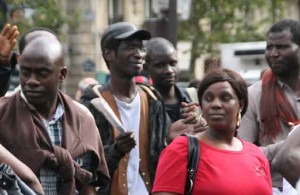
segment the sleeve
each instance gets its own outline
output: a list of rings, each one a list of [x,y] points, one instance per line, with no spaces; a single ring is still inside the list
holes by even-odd
[[[187,174],[187,158],[188,160],[187,154],[188,148],[187,150],[188,145],[187,138],[182,136],[180,136],[174,140],[171,144],[164,149],[160,156],[158,164],[152,193],[159,192],[166,192],[173,193],[184,194],[185,185]]]
[[[15,53],[13,53],[11,59],[10,57],[10,61],[4,61],[0,60],[0,97],[5,95],[9,87],[9,83],[11,74],[15,67],[17,63],[17,54]],[[8,65],[9,64],[11,65]]]
[[[109,171],[110,176],[112,177],[114,173],[114,171],[118,168],[120,160],[124,157],[124,154],[122,154],[118,151],[116,149],[114,142],[114,138],[112,132],[112,128],[111,126],[102,114],[93,107],[90,102],[92,99],[97,97],[93,92],[92,88],[93,86],[92,85],[87,88],[86,88],[82,97],[81,98],[81,103],[87,107],[95,119],[96,125],[100,134],[101,140],[103,144],[104,149],[105,157]]]
[[[238,130],[238,135],[243,139],[249,142],[257,144],[259,136],[259,132],[260,128],[258,121],[256,120],[257,118],[257,112],[260,110],[257,110],[257,106],[255,103],[255,97],[253,97],[253,92],[252,94],[250,90],[248,90],[249,98],[248,106],[247,110],[245,114],[242,118],[241,120],[241,124]]]
[[[260,147],[263,152],[269,161],[271,163],[277,153],[281,147],[284,142],[284,140],[281,141],[273,144],[266,145],[268,146]]]

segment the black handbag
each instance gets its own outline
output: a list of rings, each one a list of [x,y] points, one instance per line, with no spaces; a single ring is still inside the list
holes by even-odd
[[[190,195],[192,191],[194,183],[195,178],[197,171],[200,158],[200,146],[198,138],[194,136],[186,134],[183,134],[183,136],[187,136],[188,140],[188,156],[187,175],[185,189],[185,195]]]
[[[36,193],[21,180],[14,172],[11,167],[3,163],[1,164],[0,165],[0,195],[37,195],[37,193]]]

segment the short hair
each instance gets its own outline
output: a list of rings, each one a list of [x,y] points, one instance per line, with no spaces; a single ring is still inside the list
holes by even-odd
[[[171,49],[169,48],[176,50],[173,44],[168,40],[164,38],[160,37],[157,37],[153,38],[148,41],[147,40],[146,46],[145,44],[147,50],[147,54],[145,60],[145,61],[149,63],[151,61],[151,57],[152,53],[156,51],[157,52],[165,51]]]
[[[213,84],[226,81],[231,85],[235,92],[238,98],[239,102],[243,100],[244,100],[245,103],[242,111],[241,112],[242,117],[245,113],[247,109],[248,105],[248,96],[247,85],[244,79],[237,73],[231,70],[227,69],[223,69],[219,68],[221,69],[216,69],[211,71],[205,75],[200,84],[198,91],[199,104],[202,106],[202,101],[203,95],[206,89]]]
[[[54,35],[55,36],[56,36],[55,32],[48,28],[44,27],[36,27],[32,28],[25,32],[20,38],[18,44],[19,48],[19,52],[22,53],[26,45],[27,45],[26,40],[26,36],[32,32],[37,31],[45,31],[50,33]]]
[[[270,28],[267,33],[268,36],[270,32],[271,33],[281,32],[285,30],[290,30],[290,31],[292,35],[292,41],[298,45],[300,46],[300,22],[298,20],[288,19],[283,19],[273,24]]]

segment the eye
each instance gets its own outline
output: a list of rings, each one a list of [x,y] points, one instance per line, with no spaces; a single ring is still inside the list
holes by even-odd
[[[20,72],[23,76],[29,76],[30,75],[30,71],[23,69],[21,69]]]
[[[177,66],[177,62],[171,62],[170,65],[174,67]]]
[[[233,97],[229,94],[223,94],[221,97],[222,100],[226,102],[230,101]]]
[[[273,46],[271,45],[267,45],[266,49],[269,50],[273,49]]]
[[[210,102],[214,99],[210,96],[205,96],[204,95],[203,100],[207,102]]]
[[[38,73],[41,77],[45,77],[48,76],[49,72],[45,70],[41,70],[43,71],[39,71]]]

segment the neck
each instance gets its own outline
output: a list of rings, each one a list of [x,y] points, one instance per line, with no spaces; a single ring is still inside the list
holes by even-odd
[[[278,78],[277,76],[278,80],[287,85],[294,91],[295,91],[297,94],[299,90],[300,93],[300,79],[299,74],[295,75],[291,75],[288,77],[282,77],[278,76]]]
[[[109,80],[109,85],[111,93],[119,99],[127,102],[131,102],[134,98],[136,95],[137,91],[137,87],[133,77],[131,80],[125,79],[127,80],[123,79],[111,77],[110,82]]]
[[[210,140],[214,141],[215,142],[224,143],[230,145],[231,145],[234,137],[235,130],[225,131],[217,131],[210,128],[209,127],[205,133],[205,136]]]
[[[168,102],[172,102],[174,99],[178,99],[177,98],[175,90],[175,86],[174,85],[168,88],[164,88],[160,86],[154,85],[155,89],[157,89],[162,96],[164,100],[164,101],[167,105]]]
[[[35,106],[36,109],[40,115],[44,118],[48,120],[49,119],[54,115],[56,110],[58,101],[57,100],[57,96],[54,101],[49,102],[43,105],[39,105]]]

